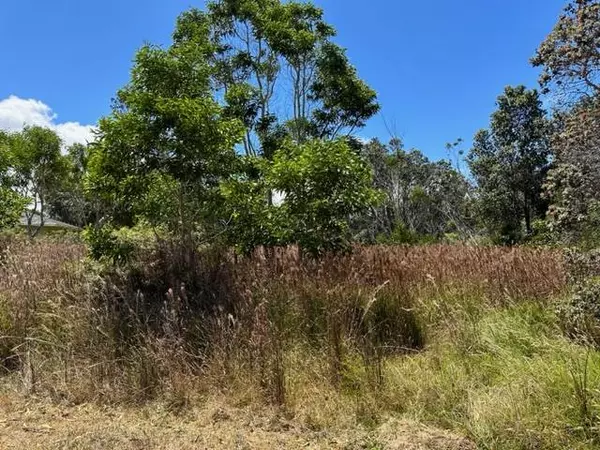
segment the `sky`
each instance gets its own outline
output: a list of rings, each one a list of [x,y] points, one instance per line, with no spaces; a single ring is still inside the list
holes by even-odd
[[[477,130],[487,126],[497,97],[506,85],[524,84],[536,88],[538,71],[530,66],[529,59],[539,44],[551,30],[567,0],[314,0],[324,10],[326,18],[338,31],[336,42],[347,49],[349,57],[363,79],[377,91],[383,109],[359,134],[365,139],[377,137],[385,142],[394,136],[402,137],[407,148],[419,148],[432,159],[446,158],[445,143],[464,138],[464,151]],[[99,118],[110,112],[110,103],[117,90],[127,82],[134,52],[145,42],[168,46],[177,15],[189,7],[203,7],[203,1],[182,0],[0,0],[0,40],[3,44],[0,54],[0,129],[19,130],[24,123],[48,126],[55,129],[67,144],[89,140],[92,128]]]

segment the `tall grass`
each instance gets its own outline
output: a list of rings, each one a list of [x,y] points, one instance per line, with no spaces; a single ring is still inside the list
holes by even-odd
[[[241,404],[270,402],[284,406],[312,429],[330,426],[376,425],[384,414],[396,414],[458,430],[491,448],[587,448],[595,438],[599,354],[571,343],[561,336],[552,301],[566,289],[566,278],[560,253],[543,249],[450,246],[400,247],[358,247],[349,255],[331,255],[319,260],[305,258],[294,248],[260,251],[245,259],[217,249],[193,251],[165,242],[142,251],[125,267],[109,267],[87,261],[84,247],[76,244],[13,241],[0,264],[0,366],[9,385],[69,402],[136,402],[159,398],[184,406],[195,392],[220,392]]]

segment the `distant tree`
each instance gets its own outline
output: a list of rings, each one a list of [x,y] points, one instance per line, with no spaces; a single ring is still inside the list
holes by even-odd
[[[66,150],[66,163],[67,169],[64,177],[60,185],[50,197],[48,201],[48,210],[53,217],[64,222],[81,227],[85,226],[94,221],[95,209],[92,203],[84,191],[84,180],[87,173],[89,156],[90,150],[88,146],[79,143],[75,143]]]
[[[543,183],[549,164],[551,153],[550,143],[551,127],[536,90],[527,90],[524,86],[507,87],[502,95],[498,97],[497,104],[498,109],[491,115],[490,130],[481,130],[475,136],[472,148],[467,157],[467,161],[478,188],[478,205],[483,222],[491,233],[506,242],[516,242],[521,238],[523,223],[527,234],[531,234],[533,218],[544,217],[546,205],[541,196]]]
[[[448,233],[458,233],[467,238],[471,233],[470,219],[468,217],[468,206],[471,187],[466,179],[447,161],[431,162],[418,150],[405,151],[400,140],[394,139],[386,146],[375,139],[363,145],[362,152],[373,168],[374,172],[374,186],[385,194],[385,200],[368,215],[360,218],[355,224],[362,236],[371,242],[378,234],[385,241],[399,229],[405,230],[407,237],[437,239]]]
[[[44,226],[47,215],[47,203],[50,197],[56,192],[67,172],[67,163],[65,158],[61,153],[62,141],[53,130],[36,126],[31,126],[18,133],[14,133],[9,136],[9,145],[11,181],[13,189],[22,197],[28,200],[29,206],[25,211],[27,222],[27,230],[30,237],[35,237]],[[39,224],[34,224],[33,218],[39,216]]]
[[[559,87],[565,93],[572,97],[577,98],[583,94],[600,95],[600,2],[596,0],[571,0],[566,7],[552,31],[540,46],[532,60],[533,65],[542,68],[540,83],[546,92],[550,91],[551,86]]]

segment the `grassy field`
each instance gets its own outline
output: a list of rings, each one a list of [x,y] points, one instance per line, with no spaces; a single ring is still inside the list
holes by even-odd
[[[556,307],[568,290],[561,254],[550,250],[449,246],[357,248],[351,255],[331,257],[318,261],[303,258],[293,249],[272,251],[241,260],[225,252],[192,253],[167,245],[145,251],[125,268],[109,270],[85,259],[85,249],[78,244],[14,241],[2,257],[0,273],[0,448],[17,448],[26,438],[33,448],[285,448],[394,449],[398,448],[583,449],[598,447],[600,352],[571,342],[562,333]]]

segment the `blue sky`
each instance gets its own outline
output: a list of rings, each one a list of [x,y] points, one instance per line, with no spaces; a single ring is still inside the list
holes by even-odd
[[[338,29],[337,42],[348,49],[348,54],[362,76],[378,93],[383,109],[361,132],[362,136],[388,140],[391,132],[402,137],[408,147],[417,147],[433,158],[445,157],[444,144],[459,137],[469,140],[477,129],[486,126],[496,98],[507,84],[521,84],[536,88],[537,71],[527,62],[552,27],[567,0],[431,0],[427,1],[387,0],[315,0],[325,11],[326,19]],[[67,140],[79,140],[101,116],[109,112],[110,102],[117,89],[127,82],[134,52],[145,42],[168,44],[176,16],[190,6],[203,7],[203,1],[177,0],[3,0],[0,12],[0,40],[3,44],[0,60],[0,128],[15,128],[24,121],[49,124],[61,132]]]

